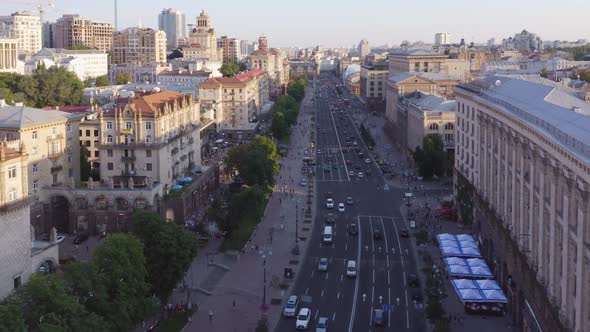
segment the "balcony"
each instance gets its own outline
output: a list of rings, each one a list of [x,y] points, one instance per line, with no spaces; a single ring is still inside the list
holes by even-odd
[[[50,159],[57,159],[61,158],[64,154],[64,151],[63,150],[59,151],[49,152],[47,157]]]
[[[122,156],[121,158],[121,162],[124,163],[132,163],[136,161],[136,157],[134,156]]]
[[[55,134],[47,137],[46,141],[49,142],[57,141],[59,140],[63,140],[64,137],[63,134]]]
[[[33,197],[26,197],[19,199],[9,202],[5,203],[5,204],[0,206],[0,213],[3,213],[22,208],[28,207],[31,203],[33,199],[31,198]]]
[[[62,170],[63,168],[63,166],[61,165],[55,165],[50,168],[51,173],[56,173]]]

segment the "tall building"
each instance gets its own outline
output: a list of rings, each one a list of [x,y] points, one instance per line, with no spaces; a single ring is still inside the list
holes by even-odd
[[[359,44],[358,48],[358,52],[362,62],[364,59],[370,52],[369,42],[365,39],[362,39]]]
[[[161,13],[158,16],[158,28],[166,33],[167,41],[167,47],[170,51],[170,49],[176,49],[178,46],[178,40],[187,36],[186,31],[185,14],[177,10],[170,8],[167,9],[163,9]]]
[[[42,48],[42,27],[39,16],[36,16],[26,12],[17,12],[7,16],[0,16],[0,36],[3,36],[17,39],[17,44],[18,52],[30,54],[37,52]]]
[[[409,50],[393,52],[388,55],[389,63],[389,75],[391,76],[403,73],[416,73],[420,72],[431,73],[441,73],[455,77],[461,80],[465,80],[469,78],[471,65],[469,60],[463,59],[452,59],[447,55],[420,49]]]
[[[487,260],[493,262],[495,275],[508,297],[508,308],[521,330],[550,331],[590,331],[590,297],[587,292],[590,281],[590,139],[590,94],[586,93],[584,101],[579,93],[560,84],[540,77],[520,75],[511,77],[489,76],[483,80],[461,85],[455,89],[457,104],[455,174],[455,195],[464,199],[457,205],[464,210],[459,214],[473,223],[471,228],[481,244],[481,252]]]
[[[367,101],[370,108],[374,110],[383,108],[385,104],[384,100],[386,88],[386,84],[388,73],[388,63],[385,61],[374,61],[373,63],[361,65],[360,76],[360,96]]]
[[[540,37],[533,33],[528,32],[527,30],[523,30],[521,33],[517,33],[514,37],[510,37],[502,40],[502,48],[505,50],[515,50],[523,52],[539,51],[543,51],[543,42]]]
[[[0,38],[0,72],[19,72],[18,49],[18,40],[15,38]]]
[[[113,40],[113,24],[106,22],[95,21],[81,17],[77,14],[68,14],[61,17],[46,30],[50,30],[52,41],[51,46],[57,48],[70,49],[77,45],[81,45],[97,49],[104,52],[111,51]]]
[[[221,50],[222,58],[222,62],[232,62],[237,63],[241,61],[240,40],[235,38],[231,38],[227,36],[223,36],[217,39],[217,48]]]
[[[443,45],[447,45],[451,44],[451,34],[449,33],[436,33],[435,36],[434,44],[437,46]]]
[[[192,57],[206,58],[212,61],[220,60],[221,56],[217,46],[217,35],[215,30],[212,26],[211,19],[203,10],[196,19],[197,23],[193,28],[189,34],[189,44],[187,48],[192,50]],[[184,52],[187,49],[183,49]]]
[[[258,43],[245,40],[240,40],[240,60],[247,58],[250,54],[258,49]]]
[[[112,63],[117,64],[131,63],[140,64],[166,63],[166,34],[164,31],[154,30],[150,28],[131,27],[114,33],[113,38]]]
[[[268,48],[268,42],[266,37],[262,36],[259,39],[259,48],[250,55],[249,65],[250,69],[262,69],[268,73],[270,81],[269,85],[270,95],[274,97],[283,94],[286,86],[289,80],[290,68],[289,62],[280,50],[273,48]]]

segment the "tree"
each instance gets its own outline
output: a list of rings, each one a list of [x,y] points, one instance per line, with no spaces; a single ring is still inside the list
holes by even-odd
[[[590,71],[585,71],[587,72],[583,72],[579,74],[580,78],[580,80],[586,81],[586,82],[590,83]]]
[[[273,135],[276,139],[281,140],[287,136],[289,132],[289,129],[285,119],[285,115],[281,112],[275,112],[273,115],[271,126],[271,131]]]
[[[240,68],[239,64],[232,62],[224,62],[221,67],[220,71],[224,77],[230,77],[235,75],[240,72]]]
[[[110,85],[110,81],[106,75],[104,76],[97,77],[95,82],[96,86],[108,86]]]
[[[144,243],[144,254],[146,258],[146,267],[148,274],[148,280],[151,286],[152,292],[156,294],[161,302],[166,302],[173,290],[182,279],[197,252],[197,244],[193,237],[174,223],[167,223],[158,215],[152,212],[144,211],[137,211],[133,217],[133,233]]]
[[[69,49],[74,50],[90,50],[93,49],[85,45],[79,44],[75,45],[74,45]]]
[[[113,329],[117,331],[128,331],[132,329],[134,324],[143,318],[149,311],[153,310],[154,303],[147,297],[149,287],[147,283],[146,263],[142,243],[136,238],[123,234],[112,234],[97,248],[93,257],[93,262],[96,266],[107,290],[107,300],[110,305],[109,309],[105,316],[106,320],[113,324]]]
[[[128,73],[118,73],[116,77],[116,81],[117,85],[124,85],[129,83],[132,82],[132,78],[130,74]]]
[[[414,152],[413,155],[414,160],[418,166],[418,173],[423,177],[429,179],[435,175],[438,176],[443,176],[449,168],[447,155],[444,151],[444,145],[441,136],[437,134],[428,134],[423,138],[422,147],[417,147]]]
[[[544,68],[543,68],[540,73],[540,76],[544,78],[547,78],[548,77],[548,73],[546,69]]]
[[[25,332],[25,322],[23,317],[22,312],[20,307],[14,303],[0,303],[0,332]]]
[[[47,69],[43,66],[39,66],[34,72],[32,77],[37,81],[38,89],[35,93],[36,107],[71,105],[78,105],[81,99],[83,90],[83,84],[74,73],[68,71],[62,67],[51,67]],[[26,89],[23,93],[27,94]]]
[[[242,61],[242,62],[239,63],[239,71],[246,71],[248,69],[247,64],[247,63]]]
[[[255,224],[259,222],[263,214],[267,201],[268,191],[263,187],[259,185],[255,185],[231,196],[231,200],[229,206],[228,217],[222,220],[218,220],[218,224],[222,232],[226,233],[226,237],[230,237],[235,232],[247,225]]]
[[[88,160],[88,150],[86,146],[82,144],[80,147],[80,168],[81,180],[86,182],[91,175],[91,166],[89,161]],[[94,179],[92,180],[96,180],[98,179]]]
[[[248,144],[243,144],[233,148],[229,152],[225,160],[228,169],[237,169],[244,182],[249,186],[257,185],[266,186],[271,186],[274,182],[274,175],[278,174],[279,168],[279,154],[276,146],[270,138],[258,135],[252,143]]]

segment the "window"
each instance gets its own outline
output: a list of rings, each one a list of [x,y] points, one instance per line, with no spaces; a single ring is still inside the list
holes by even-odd
[[[13,283],[14,289],[16,289],[20,288],[20,287],[22,283],[21,276],[16,276],[18,277],[13,278]]]
[[[8,175],[9,179],[16,178],[16,167],[10,167],[8,170]]]
[[[146,122],[145,125],[145,129],[147,130],[151,130],[152,128],[152,123],[150,122]]]
[[[99,158],[99,151],[95,151],[94,153],[94,157],[97,158]]]
[[[152,156],[152,151],[150,150],[146,150],[146,157],[151,158]]]
[[[91,152],[89,151],[88,150],[86,154],[88,159],[89,158],[91,157]]]
[[[432,130],[438,130],[439,128],[438,124],[434,123],[433,123],[429,125],[429,129]]]
[[[94,136],[97,137],[99,136],[99,134],[98,130],[94,130]]]
[[[445,123],[444,129],[447,130],[453,130],[454,128],[453,124],[451,123],[447,123],[446,125]]]
[[[146,135],[145,139],[145,143],[148,144],[152,143],[151,142],[151,135]]]
[[[71,163],[72,161],[72,154],[71,153],[67,155],[67,159],[68,163]]]
[[[32,139],[38,139],[38,133],[37,131],[33,131],[32,134]]]
[[[67,124],[66,128],[67,132],[71,132],[72,130],[70,129],[72,129],[70,124]]]
[[[16,189],[12,188],[14,189],[10,189],[8,197],[9,199],[7,200],[12,201],[16,200],[16,198],[17,194]]]
[[[86,132],[86,136],[90,136],[90,130],[86,130],[85,134]]]
[[[94,140],[94,147],[98,147],[99,143],[99,141],[98,140]]]
[[[112,135],[108,135],[107,138],[107,143],[113,143],[113,137]]]
[[[33,189],[34,193],[37,193],[38,192],[39,182],[38,180],[33,180]]]
[[[108,171],[109,170],[113,170],[113,163],[108,163],[107,166]]]
[[[79,132],[79,136],[82,137],[82,131],[80,128]]]
[[[111,149],[107,150],[107,153],[108,157],[113,157],[113,150],[109,150]]]
[[[73,177],[73,168],[69,168],[68,170],[68,174],[70,178]]]
[[[54,127],[51,129],[52,135],[56,135],[57,133],[57,129],[58,128]]]
[[[33,164],[32,167],[32,172],[34,173],[38,172],[38,164]]]
[[[32,150],[32,155],[36,155],[37,153],[37,147],[33,147]]]
[[[91,141],[90,140],[86,140],[85,142],[85,146],[88,147],[92,146],[91,145]]]
[[[151,163],[147,163],[146,166],[146,170],[148,171],[152,171],[152,165]]]
[[[132,129],[132,122],[126,122],[125,127],[127,129]]]
[[[106,122],[106,129],[113,129],[113,122]]]

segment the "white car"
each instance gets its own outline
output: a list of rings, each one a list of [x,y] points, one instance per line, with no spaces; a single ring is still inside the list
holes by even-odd
[[[61,235],[59,235],[56,237],[57,243],[61,243],[65,240],[65,236]]]
[[[363,178],[364,176],[363,172],[359,172],[358,175],[359,178]]]
[[[299,312],[296,322],[296,329],[299,330],[307,330],[309,327],[309,325],[311,317],[311,313],[310,309],[306,308],[302,308]]]
[[[372,163],[370,162],[372,161],[368,158],[364,161],[368,164]]]
[[[345,207],[344,203],[339,203],[338,207],[338,211],[341,212],[345,212]]]
[[[298,297],[295,295],[291,295],[288,299],[288,300],[284,309],[283,314],[286,317],[295,317],[298,305]]]
[[[301,179],[300,184],[300,185],[305,187],[307,184],[307,180],[305,179]]]
[[[330,209],[334,208],[334,202],[332,198],[327,198],[326,203],[326,208]]]

